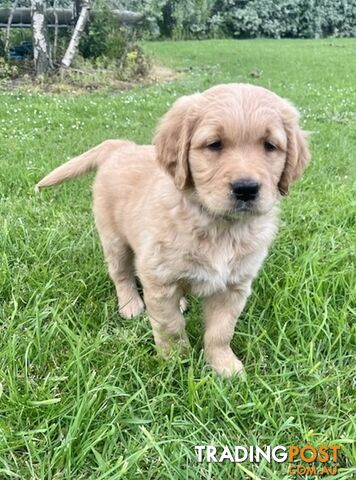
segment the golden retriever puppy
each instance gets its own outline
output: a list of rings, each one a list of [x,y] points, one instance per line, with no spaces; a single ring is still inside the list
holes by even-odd
[[[185,349],[188,345],[182,308],[184,294],[191,293],[202,297],[205,324],[204,349],[207,362],[219,375],[230,376],[241,371],[243,366],[230,347],[236,321],[244,307],[251,290],[251,284],[263,262],[276,231],[279,196],[287,194],[290,184],[300,176],[309,159],[306,135],[298,125],[299,114],[290,103],[264,88],[245,84],[227,84],[213,87],[204,92],[180,98],[161,120],[152,146],[140,146],[128,141],[109,140],[57,168],[38,183],[39,188],[57,184],[93,169],[98,169],[94,187],[94,215],[110,274],[116,288],[121,317],[128,318],[141,314],[145,306],[136,288],[135,275],[139,277],[143,287],[145,304],[158,350],[167,357],[175,345]]]

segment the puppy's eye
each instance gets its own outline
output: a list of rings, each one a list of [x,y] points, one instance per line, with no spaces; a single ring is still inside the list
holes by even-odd
[[[207,145],[207,148],[210,150],[214,151],[218,151],[222,149],[223,148],[223,144],[222,141],[219,140]]]
[[[273,143],[266,141],[264,143],[264,149],[268,152],[272,152],[277,150],[276,144],[275,146]]]

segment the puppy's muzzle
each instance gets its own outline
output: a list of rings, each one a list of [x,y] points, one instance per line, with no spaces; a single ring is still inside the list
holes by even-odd
[[[244,202],[255,201],[258,196],[260,188],[260,184],[252,179],[246,178],[237,180],[231,184],[231,189],[232,193],[236,200]]]

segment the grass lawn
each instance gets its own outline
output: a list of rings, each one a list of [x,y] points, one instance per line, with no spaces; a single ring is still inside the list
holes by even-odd
[[[355,462],[355,398],[351,383],[355,370],[355,351],[352,336],[352,285],[355,278],[353,256],[355,244],[356,66],[356,39],[315,41],[219,41],[147,43],[144,47],[162,64],[182,72],[175,82],[134,88],[121,94],[94,93],[80,96],[0,92],[0,256],[0,294],[0,479],[91,479],[251,479],[281,480],[289,478],[288,463],[198,463],[194,445],[342,445],[339,473],[331,478],[350,480]],[[156,357],[150,326],[145,315],[128,322],[118,317],[115,290],[109,279],[91,213],[90,177],[34,195],[33,185],[55,166],[107,138],[127,138],[149,144],[157,121],[176,97],[220,83],[237,81],[261,84],[292,100],[302,110],[304,127],[312,132],[312,162],[305,175],[283,202],[280,231],[236,330],[233,347],[246,365],[247,379],[222,380],[205,368],[202,356],[201,305],[192,297],[186,323],[193,348],[190,359],[165,362]]]

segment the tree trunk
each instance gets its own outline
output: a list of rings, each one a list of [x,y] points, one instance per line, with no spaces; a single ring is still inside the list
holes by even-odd
[[[33,41],[34,59],[35,71],[36,75],[46,74],[52,66],[50,55],[50,50],[47,27],[47,21],[45,15],[45,0],[32,0],[32,8],[31,13],[32,27]]]
[[[73,11],[74,23],[77,23],[78,20],[81,12],[82,2],[82,0],[74,0],[73,5]]]
[[[83,33],[86,24],[89,17],[90,5],[90,0],[83,0],[81,5],[82,5],[79,17],[69,44],[61,63],[61,69],[62,73],[69,68],[76,52],[80,39],[82,33]]]
[[[53,5],[53,11],[55,22],[54,40],[53,45],[53,58],[52,56],[54,63],[56,60],[57,53],[58,37],[58,23],[57,4],[57,0],[54,0]]]
[[[10,37],[11,25],[14,13],[16,9],[18,4],[18,0],[14,0],[11,10],[8,20],[7,25],[7,29],[5,43],[5,53],[6,55],[9,51]]]

